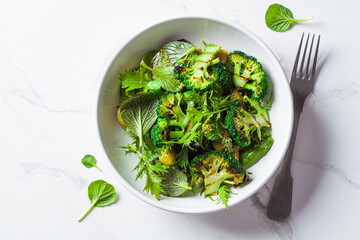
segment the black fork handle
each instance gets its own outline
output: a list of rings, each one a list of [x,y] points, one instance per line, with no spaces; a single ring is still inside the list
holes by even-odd
[[[293,129],[289,146],[285,155],[282,169],[280,173],[277,177],[274,184],[270,197],[267,208],[267,214],[269,218],[278,221],[285,221],[289,216],[291,212],[292,202],[292,197],[293,179],[291,175],[291,164],[297,131],[300,117],[302,109],[302,105],[295,106],[296,101],[294,101],[294,120]]]

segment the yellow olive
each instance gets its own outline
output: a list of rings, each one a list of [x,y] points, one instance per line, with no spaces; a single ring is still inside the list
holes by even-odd
[[[231,153],[239,162],[240,155],[238,150],[235,150],[235,151]]]
[[[221,63],[225,65],[227,64],[228,60],[228,53],[225,49],[221,49],[216,53],[215,58],[219,58],[220,62]]]
[[[170,148],[170,149],[165,150],[167,149],[162,148],[161,155],[159,155],[159,158],[160,162],[166,165],[171,165],[175,164],[175,157],[177,154],[175,150]]]
[[[220,137],[219,139],[212,141],[213,148],[216,150],[222,150],[222,140]]]
[[[120,106],[117,110],[117,114],[115,115],[117,115],[117,119],[119,123],[123,129],[126,129],[126,126],[121,117],[120,112]]]
[[[242,101],[243,99],[243,95],[242,97],[241,93],[236,90],[232,90],[230,96],[231,100],[233,100],[238,99]]]

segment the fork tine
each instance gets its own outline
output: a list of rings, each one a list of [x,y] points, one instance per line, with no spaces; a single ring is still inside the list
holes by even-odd
[[[308,34],[304,50],[301,63],[299,71],[300,74],[303,75],[303,71],[304,61],[306,57],[308,43],[310,34]]]
[[[301,39],[297,53],[295,60],[292,74],[292,78],[294,78],[296,74],[297,68],[299,57],[301,51],[302,43],[304,35],[304,34],[303,32]]]
[[[309,77],[309,69],[311,58],[312,51],[313,45],[315,35],[314,33],[312,39],[311,43],[308,57],[307,62],[307,64],[305,72],[305,78],[308,79]]]
[[[315,52],[314,59],[313,63],[311,77],[310,75],[311,80],[314,80],[315,78],[316,68],[318,53],[320,40],[320,36],[319,34],[317,44]]]

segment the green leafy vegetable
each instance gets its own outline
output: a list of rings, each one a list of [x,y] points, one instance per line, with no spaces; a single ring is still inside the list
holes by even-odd
[[[266,12],[265,19],[266,24],[271,30],[281,32],[288,30],[295,23],[308,21],[313,19],[313,17],[305,19],[294,19],[293,14],[289,9],[279,4],[273,4],[271,5],[270,5]]]
[[[192,55],[196,49],[196,47],[189,43],[184,41],[173,41],[168,43],[167,43],[162,47],[161,51],[162,51],[167,54],[169,60],[171,65],[174,65],[177,61],[179,59],[186,58]]]
[[[272,137],[270,132],[266,130],[262,130],[262,141],[249,148],[245,149],[241,154],[241,163],[247,168],[253,165],[254,164],[268,153],[272,146],[274,141]]]
[[[120,79],[122,84],[122,88],[126,89],[126,91],[127,93],[132,90],[137,89],[141,89],[145,87],[151,80],[149,76],[147,75],[143,75],[140,70],[141,69],[133,69],[135,70],[130,70],[132,71],[125,70],[125,72],[121,74],[120,75],[119,79]]]
[[[162,88],[167,91],[172,92],[179,92],[183,87],[184,86],[182,82],[176,79],[175,78],[173,74],[174,70],[174,68],[170,66],[156,69],[157,70],[150,68],[143,60],[140,65],[154,74],[153,78],[156,80],[160,81]]]
[[[142,141],[143,135],[147,133],[155,122],[157,118],[156,112],[157,106],[159,101],[155,94],[151,93],[143,93],[145,94],[138,95],[127,100],[121,105],[120,110],[120,114],[123,121],[129,130],[134,134],[139,137],[140,143],[140,148],[142,145]]]
[[[227,209],[229,208],[227,203],[230,196],[230,194],[234,194],[229,188],[227,185],[223,185],[219,188],[218,193],[218,198],[215,199],[218,205],[219,203],[224,204]]]
[[[188,190],[192,190],[192,189],[188,184],[187,178],[186,174],[175,168],[171,167],[167,169],[167,170],[163,175],[163,180],[161,181],[162,187],[164,191],[163,195],[169,196],[172,197],[176,197],[180,196],[186,192]]]
[[[94,167],[101,171],[101,170],[96,164],[96,158],[94,156],[90,155],[85,155],[82,160],[82,163],[85,167],[90,168]]]
[[[159,69],[164,67],[168,67],[172,65],[170,61],[169,57],[167,53],[161,49],[154,55],[154,56],[151,60],[150,65],[154,70]]]
[[[129,146],[123,147],[125,150],[125,154],[135,154],[139,156],[139,162],[132,171],[137,171],[136,180],[141,178],[146,177],[146,183],[143,190],[149,193],[149,192],[153,195],[159,200],[161,198],[160,194],[164,192],[161,186],[161,182],[163,179],[162,174],[166,172],[167,166],[160,163],[153,164],[152,161],[155,157],[154,153],[150,151],[146,148],[142,151],[136,148],[136,143],[131,143],[127,145]]]
[[[113,186],[110,184],[102,180],[96,180],[89,185],[88,190],[88,196],[91,202],[91,204],[88,210],[80,217],[78,219],[79,223],[95,206],[98,207],[102,207],[107,206],[115,202],[116,198],[116,192]]]
[[[186,171],[189,166],[188,152],[188,148],[184,147],[186,148],[182,148],[182,150],[175,156],[175,160],[180,167],[184,169],[185,173]]]

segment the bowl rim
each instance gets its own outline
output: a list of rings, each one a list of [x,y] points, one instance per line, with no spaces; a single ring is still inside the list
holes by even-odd
[[[119,42],[119,45],[115,46],[113,53],[107,60],[105,65],[104,65],[97,83],[96,91],[94,101],[94,113],[95,121],[94,121],[98,143],[101,145],[101,154],[105,156],[105,161],[112,174],[120,183],[124,188],[135,196],[148,204],[163,210],[177,213],[198,214],[204,214],[218,212],[226,209],[224,205],[215,204],[211,207],[198,209],[190,209],[166,205],[155,199],[151,199],[140,192],[128,183],[119,173],[113,165],[107,153],[102,140],[101,137],[99,125],[99,99],[102,86],[108,70],[122,49],[138,36],[144,32],[158,25],[173,21],[178,21],[190,19],[208,20],[229,26],[237,30],[242,32],[253,40],[270,57],[272,62],[276,65],[277,70],[282,76],[280,77],[281,81],[285,80],[284,86],[287,90],[287,98],[293,102],[293,98],[287,78],[283,69],[280,63],[273,52],[271,50],[260,38],[244,26],[242,24],[231,22],[219,17],[195,15],[182,16],[170,17],[153,22],[129,35],[125,40]],[[280,160],[272,167],[271,172],[261,184],[252,190],[247,198],[240,199],[237,201],[230,202],[228,206],[230,208],[246,200],[260,190],[270,179],[278,169],[282,162],[289,144],[292,131],[294,114],[293,111],[293,105],[291,104],[289,111],[290,117],[289,129],[286,129],[287,134],[285,142],[285,148],[283,148],[281,154],[279,155]]]

